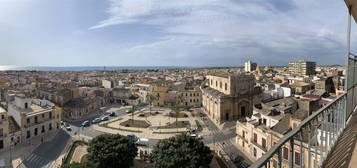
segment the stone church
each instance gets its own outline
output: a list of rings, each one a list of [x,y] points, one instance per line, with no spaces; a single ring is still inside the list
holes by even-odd
[[[239,74],[219,73],[214,73],[216,74],[206,76],[206,81],[201,85],[202,95],[202,102],[203,108],[209,117],[218,124],[222,124],[227,121],[236,121],[241,118],[247,116],[251,116],[252,114],[254,104],[260,104],[260,88],[255,87],[255,79],[252,74],[244,73]]]

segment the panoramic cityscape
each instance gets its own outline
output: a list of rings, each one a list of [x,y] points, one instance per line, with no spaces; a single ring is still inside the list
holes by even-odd
[[[352,168],[357,167],[357,77],[357,56],[353,52],[357,43],[353,29],[357,19],[357,0],[322,1],[295,0],[289,1],[261,0],[184,0],[180,1],[160,0],[80,0],[76,1],[16,0],[0,0],[0,138],[0,168],[209,168],[318,168]]]

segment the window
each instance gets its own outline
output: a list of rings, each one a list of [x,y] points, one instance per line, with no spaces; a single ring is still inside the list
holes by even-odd
[[[253,141],[256,143],[257,143],[257,135],[258,134],[254,133]]]
[[[296,152],[295,152],[294,157],[295,155],[295,163],[296,165],[300,165],[300,153]]]
[[[28,131],[27,132],[26,138],[30,138],[31,137],[31,133],[32,132]]]
[[[49,130],[52,130],[52,123],[49,123]]]
[[[266,149],[266,139],[264,138],[262,138],[262,147]]]
[[[256,148],[253,147],[253,153],[254,157],[257,157],[257,152]]]
[[[241,106],[241,116],[245,116],[246,114],[244,113],[246,113],[244,105],[242,108]]]
[[[45,118],[45,115],[44,114],[40,115],[43,117],[41,118]]]
[[[218,81],[216,81],[216,87],[218,87]]]
[[[286,161],[287,160],[289,159],[289,155],[288,157],[289,153],[288,148],[284,147],[283,148],[283,157]]]
[[[35,116],[35,123],[38,123],[38,118],[39,117]]]
[[[273,167],[277,167],[277,161],[275,160],[273,160]]]
[[[0,137],[4,136],[3,129],[0,129]]]
[[[5,119],[5,115],[3,115],[2,114],[1,119]]]
[[[45,127],[46,126],[42,125],[41,133],[44,133],[45,131]]]
[[[245,145],[245,142],[243,140],[242,142],[242,146],[244,149]]]
[[[52,112],[49,112],[49,118],[52,119]]]
[[[225,83],[225,90],[227,90],[227,83]]]
[[[4,141],[2,140],[0,140],[0,149],[3,149],[4,147]]]
[[[242,136],[245,140],[245,131],[242,131]]]
[[[38,133],[38,129],[36,127],[34,130],[34,134],[36,137]]]
[[[27,124],[31,123],[30,122],[30,118],[27,118]]]
[[[29,108],[28,107],[28,103],[25,103],[24,106],[25,109]]]
[[[222,90],[222,82],[220,82],[220,87]]]

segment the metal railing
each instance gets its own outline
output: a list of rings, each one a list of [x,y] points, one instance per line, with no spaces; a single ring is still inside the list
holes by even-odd
[[[317,167],[321,167],[338,138],[346,125],[346,104],[347,94],[345,93],[332,102],[318,110],[317,112],[313,112],[310,116],[301,122],[300,124],[285,135],[273,146],[260,159],[250,166],[250,168],[254,168],[267,167],[265,168],[276,167],[281,168],[282,166],[287,167],[305,167],[310,168]]]

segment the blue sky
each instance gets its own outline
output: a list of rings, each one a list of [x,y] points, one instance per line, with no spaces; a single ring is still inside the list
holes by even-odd
[[[0,0],[0,65],[58,66],[188,66],[242,66],[244,61],[251,60],[261,65],[286,65],[289,60],[303,59],[315,61],[319,64],[341,64],[345,63],[344,52],[347,14],[344,2],[340,0],[216,0],[50,0]],[[357,45],[355,31],[353,31],[353,50]]]

